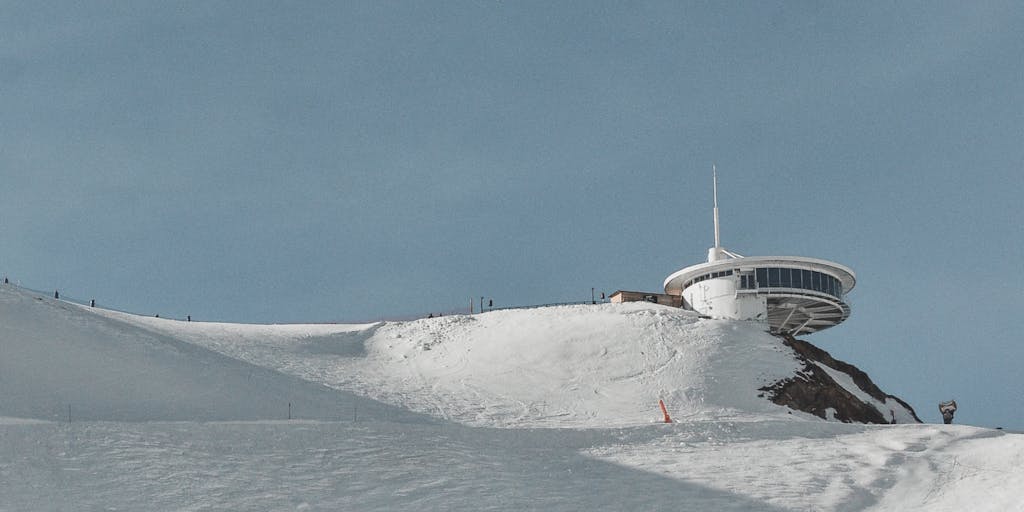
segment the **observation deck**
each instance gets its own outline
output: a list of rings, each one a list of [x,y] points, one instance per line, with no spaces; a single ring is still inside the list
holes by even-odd
[[[770,332],[798,335],[813,333],[845,321],[852,312],[845,295],[857,284],[855,274],[850,268],[827,260],[792,256],[743,257],[720,248],[712,248],[709,252],[709,262],[686,267],[668,276],[663,284],[666,294],[681,296],[683,307],[716,318],[728,318],[763,321],[767,323]]]

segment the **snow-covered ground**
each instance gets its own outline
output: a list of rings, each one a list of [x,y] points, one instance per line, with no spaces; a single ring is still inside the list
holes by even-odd
[[[648,304],[568,306],[378,324],[257,326],[174,321],[85,308],[2,286],[0,300],[0,510],[620,510],[628,508],[698,510],[1024,510],[1024,436],[966,426],[920,425],[867,426],[828,422],[779,407],[758,396],[757,388],[792,374],[800,365],[778,340],[745,323],[700,320],[684,312]],[[657,400],[664,399],[677,423],[661,424]]]
[[[101,311],[101,315],[173,339],[185,341],[250,363],[466,425],[504,427],[612,427],[645,424],[660,418],[658,399],[664,399],[677,419],[715,419],[757,413],[776,415],[789,413],[759,396],[757,389],[793,374],[801,366],[777,338],[766,335],[755,324],[701,320],[688,311],[640,303],[549,307],[366,325],[305,325],[269,326],[186,322]]]

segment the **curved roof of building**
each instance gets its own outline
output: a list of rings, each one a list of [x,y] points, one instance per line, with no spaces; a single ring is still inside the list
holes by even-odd
[[[852,269],[843,265],[826,260],[794,256],[757,256],[751,257],[725,258],[686,267],[672,274],[665,279],[664,286],[666,293],[673,294],[681,294],[683,290],[683,284],[694,278],[707,273],[721,270],[766,267],[775,267],[798,268],[818,271],[832,275],[841,281],[844,293],[852,290],[856,283],[856,277]]]

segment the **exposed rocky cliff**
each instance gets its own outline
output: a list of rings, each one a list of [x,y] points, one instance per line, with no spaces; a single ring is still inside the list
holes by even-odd
[[[782,335],[783,342],[792,349],[805,366],[795,377],[782,380],[760,389],[771,402],[825,418],[832,418],[845,422],[876,423],[894,423],[921,422],[911,406],[897,397],[884,393],[870,378],[867,374],[851,364],[835,359],[827,352],[805,341],[796,339],[790,335]]]

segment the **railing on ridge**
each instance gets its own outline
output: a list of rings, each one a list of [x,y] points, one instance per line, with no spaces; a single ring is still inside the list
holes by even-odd
[[[608,303],[608,299],[596,299],[594,300],[555,302],[549,303],[512,306],[484,307],[482,312],[476,309],[464,308],[446,311],[404,315],[380,316],[370,320],[358,321],[301,322],[312,324],[359,324],[389,321],[409,321],[433,317],[465,315],[485,313],[495,311],[531,309],[560,306],[601,304]],[[156,313],[149,314],[130,311],[105,304],[93,298],[87,299],[73,295],[68,295],[58,289],[47,291],[29,287],[10,281],[6,285],[15,287],[30,293],[38,295],[42,298],[53,299],[76,304],[87,307],[95,307],[111,311],[140,316],[156,316],[164,319],[186,321],[191,315],[185,317],[167,316]]]

